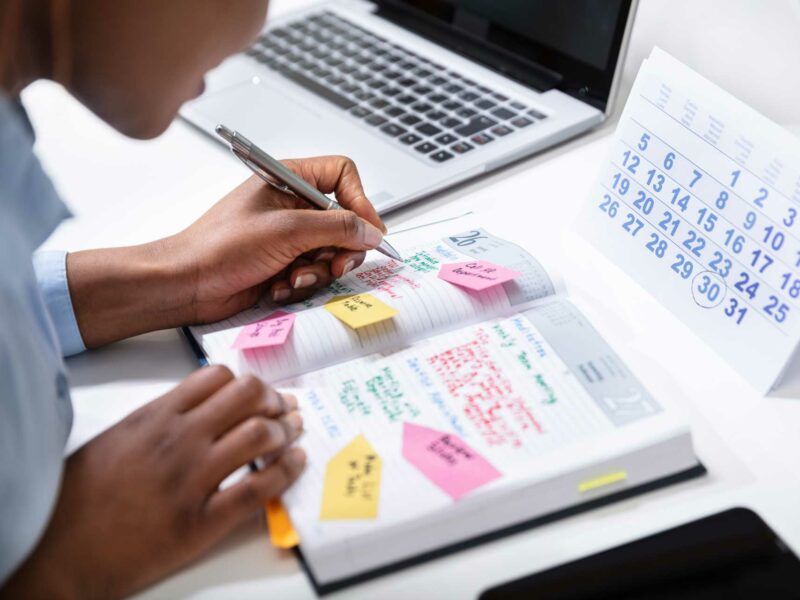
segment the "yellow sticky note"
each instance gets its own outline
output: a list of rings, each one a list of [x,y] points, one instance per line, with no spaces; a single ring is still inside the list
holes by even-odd
[[[617,471],[582,482],[578,486],[578,491],[582,493],[610,485],[627,479],[627,473],[624,471]]]
[[[354,330],[389,319],[396,315],[398,311],[370,294],[359,294],[342,297],[335,297],[325,304],[325,309]]]
[[[358,435],[328,462],[324,479],[323,496],[320,516],[320,520],[365,519],[377,518],[380,493],[381,467],[381,459],[363,435]]]
[[[277,499],[273,499],[268,502],[265,510],[267,522],[271,543],[276,547],[286,549],[292,548],[298,545],[300,541],[299,536],[294,529],[289,516],[281,501]]]

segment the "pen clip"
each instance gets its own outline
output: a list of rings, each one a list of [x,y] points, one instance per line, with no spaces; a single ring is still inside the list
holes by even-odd
[[[238,151],[235,147],[231,146],[231,150],[234,155],[264,181],[274,188],[282,192],[296,196],[296,194],[285,184],[280,182],[274,178],[255,163],[249,160]]]

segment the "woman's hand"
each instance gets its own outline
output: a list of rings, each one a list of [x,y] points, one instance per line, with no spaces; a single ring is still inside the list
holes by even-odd
[[[85,345],[94,347],[150,330],[221,320],[250,306],[265,293],[280,303],[302,300],[362,263],[366,250],[376,247],[382,239],[383,224],[365,195],[354,163],[345,157],[323,157],[284,161],[287,166],[324,193],[335,193],[336,199],[347,211],[312,211],[306,202],[269,186],[254,176],[227,195],[187,229],[166,239],[136,247],[86,251],[68,254],[68,278],[73,305]]]
[[[206,367],[195,372],[167,394],[142,407],[71,455],[67,460],[60,492],[50,521],[36,549],[2,589],[4,597],[116,598],[128,595],[188,563],[227,535],[234,527],[263,508],[267,500],[278,496],[297,479],[305,464],[305,452],[292,445],[303,430],[295,398],[280,395],[252,376],[235,377],[224,367]],[[220,491],[219,485],[228,475],[260,456],[269,465]]]

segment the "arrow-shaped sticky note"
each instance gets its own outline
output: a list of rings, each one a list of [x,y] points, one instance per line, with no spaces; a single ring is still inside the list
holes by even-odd
[[[501,473],[456,435],[411,423],[404,423],[402,455],[429,479],[455,500],[495,479],[501,477]]]
[[[522,273],[482,260],[469,261],[442,265],[438,274],[439,278],[459,286],[479,291],[492,287],[519,277]]]
[[[320,520],[372,519],[377,517],[379,504],[381,476],[381,459],[363,435],[358,435],[328,462],[324,479],[322,504],[320,516]]]

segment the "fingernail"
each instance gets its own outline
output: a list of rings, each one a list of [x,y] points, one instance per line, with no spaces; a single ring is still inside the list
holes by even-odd
[[[306,461],[306,455],[305,451],[301,448],[297,447],[292,447],[286,454],[286,460],[292,465],[298,467],[303,467]]]
[[[298,412],[291,412],[285,417],[287,424],[291,427],[292,431],[297,432],[301,431],[303,428],[303,420]]]
[[[298,409],[298,402],[296,396],[289,394],[283,394],[282,396],[288,412],[295,411]]]
[[[364,223],[364,243],[368,246],[373,248],[378,246],[383,239],[383,235],[381,231],[377,228],[369,223]]]
[[[318,261],[327,262],[333,259],[335,255],[335,252],[330,250],[323,250],[317,255],[315,260]]]
[[[272,294],[272,298],[274,302],[282,302],[289,299],[291,292],[287,289],[282,288],[273,290]]]
[[[307,273],[298,276],[295,280],[293,288],[300,289],[309,287],[314,285],[318,281],[318,277],[311,273]]]
[[[343,269],[342,276],[346,275],[349,272],[353,269],[355,265],[355,261],[354,260],[351,260],[347,261]]]

